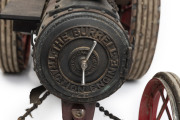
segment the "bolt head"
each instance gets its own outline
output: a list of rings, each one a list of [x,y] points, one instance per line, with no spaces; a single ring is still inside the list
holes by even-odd
[[[85,110],[83,109],[72,109],[72,113],[73,117],[77,119],[81,119],[85,117]]]

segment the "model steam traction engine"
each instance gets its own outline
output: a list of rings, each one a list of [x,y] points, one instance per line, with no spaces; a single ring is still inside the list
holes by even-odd
[[[48,94],[51,93],[62,99],[63,115],[63,120],[92,120],[96,101],[103,99],[109,96],[119,89],[126,80],[131,80],[138,79],[146,73],[150,66],[154,54],[158,33],[160,0],[73,0],[10,0],[9,2],[6,0],[1,0],[1,15],[0,13],[1,21],[0,66],[3,71],[7,73],[17,73],[26,68],[30,51],[30,41],[33,47],[33,53],[34,69],[40,81],[44,87],[40,87],[32,91],[31,102],[34,103],[34,107],[30,111],[37,107]],[[149,111],[149,114],[141,114],[139,119],[152,118],[150,112],[157,113],[143,106],[155,98],[153,96],[150,100],[146,98],[142,99],[147,99],[142,106],[140,110],[145,110]],[[179,79],[170,73],[161,73],[157,75],[160,78],[163,76],[170,76],[164,78],[170,80]],[[157,79],[154,86],[158,83],[163,87],[160,89],[167,89],[162,79]],[[40,94],[47,89],[49,91],[44,98],[39,99]],[[104,113],[108,115],[113,119],[119,119],[106,111]],[[18,119],[25,119],[28,113]],[[156,98],[158,102],[160,95],[158,92]],[[177,114],[173,115],[179,118],[179,107]],[[37,35],[35,39],[33,39],[33,34]],[[167,102],[166,97],[163,102]],[[156,94],[156,92],[150,93],[149,94]],[[37,101],[41,101],[38,105]],[[167,104],[164,108],[167,109]],[[175,103],[179,104],[177,100]]]

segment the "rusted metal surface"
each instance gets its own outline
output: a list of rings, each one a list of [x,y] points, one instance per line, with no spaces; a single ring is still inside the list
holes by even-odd
[[[50,94],[48,91],[46,92],[45,93],[46,89],[42,86],[39,86],[39,87],[32,89],[31,93],[30,94],[30,103],[33,103],[33,106],[31,108],[27,109],[26,108],[26,113],[22,116],[19,117],[18,120],[26,120],[24,119],[28,116],[31,116],[32,117],[31,113],[36,109],[39,108],[37,107],[43,103],[43,102]],[[43,96],[40,98],[40,94],[41,96],[43,94]],[[43,93],[43,92],[45,92],[44,95]]]
[[[129,55],[131,51],[128,42],[126,34],[119,20],[119,16],[116,10],[113,10],[112,8],[106,0],[94,1],[62,0],[57,2],[54,0],[50,0],[47,6],[44,14],[43,19],[37,38],[34,51],[34,63],[35,69],[42,84],[53,94],[61,98],[72,102],[83,103],[94,102],[101,99],[107,97],[113,93],[122,85],[124,81],[123,77],[128,73],[129,69],[130,56]],[[88,65],[86,73],[86,85],[81,85],[82,78],[81,61],[88,53],[92,45],[93,41],[97,41],[97,45],[88,61]]]
[[[36,103],[38,101],[41,94],[46,91],[45,87],[44,86],[40,86],[38,87],[37,87],[31,90],[30,94],[29,98],[30,96],[30,103]]]
[[[70,103],[63,101],[62,102],[62,110],[63,120],[73,120],[71,119],[76,120],[93,120],[95,109],[95,107],[96,103],[80,104],[76,104]]]
[[[1,12],[0,17],[1,18],[5,19],[9,19],[14,20],[14,19],[23,20],[40,20],[42,15],[43,10],[45,2],[47,1],[45,0],[11,0],[7,5],[5,9]]]

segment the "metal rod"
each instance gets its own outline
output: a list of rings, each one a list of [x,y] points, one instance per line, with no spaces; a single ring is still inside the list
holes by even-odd
[[[82,79],[81,84],[84,85],[86,84],[85,77],[85,73],[87,66],[87,62],[89,59],[97,44],[97,42],[96,41],[92,41],[94,42],[93,45],[90,50],[88,54],[85,59],[86,60],[82,60],[81,66],[82,70]]]
[[[87,69],[82,69],[82,83],[80,84],[85,85],[85,70]]]
[[[167,106],[169,99],[168,94],[166,98],[166,99],[163,104],[157,118],[157,120],[160,120],[162,116],[164,111],[167,107]]]
[[[89,58],[94,50],[97,44],[97,41],[93,41],[94,43],[89,52],[87,56],[86,57],[85,61],[87,62],[89,59]]]
[[[167,105],[166,110],[169,120],[173,120],[172,119],[168,106]],[[165,101],[166,100],[162,90],[158,91],[160,92],[162,100],[163,100],[163,104]]]

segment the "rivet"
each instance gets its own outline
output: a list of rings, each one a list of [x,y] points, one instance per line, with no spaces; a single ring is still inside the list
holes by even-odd
[[[73,11],[73,8],[69,8],[68,11]]]
[[[59,8],[59,5],[55,5],[55,9]]]
[[[116,18],[115,21],[118,22],[119,22],[119,19]]]
[[[44,29],[45,25],[41,25],[43,26],[40,28]]]
[[[55,18],[57,17],[57,14],[56,14],[52,17]]]
[[[116,11],[113,7],[112,11],[115,13],[116,13]]]

